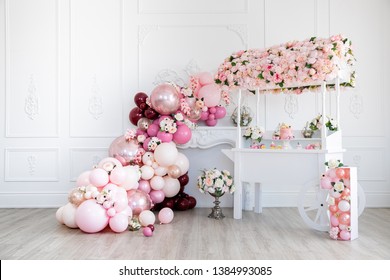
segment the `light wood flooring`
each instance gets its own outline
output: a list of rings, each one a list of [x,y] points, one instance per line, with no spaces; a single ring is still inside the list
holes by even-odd
[[[62,260],[85,259],[123,260],[127,259],[150,260],[156,259],[171,260],[181,259],[188,260],[216,259],[223,260],[253,260],[258,259],[279,260],[341,259],[363,260],[376,259],[390,259],[390,209],[367,208],[359,218],[359,238],[352,241],[336,241],[329,238],[328,233],[315,231],[307,227],[299,215],[297,208],[264,208],[262,214],[244,211],[242,220],[234,220],[232,208],[224,208],[225,220],[215,220],[208,218],[210,208],[197,208],[182,212],[175,212],[175,218],[171,224],[157,225],[153,236],[149,238],[143,236],[141,231],[134,232],[128,231],[118,234],[112,232],[108,229],[96,234],[86,234],[77,229],[70,229],[56,221],[55,215],[56,209],[0,209],[0,260],[25,259],[47,260],[58,259]]]

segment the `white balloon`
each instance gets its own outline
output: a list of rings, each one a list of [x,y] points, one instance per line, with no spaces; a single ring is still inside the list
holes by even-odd
[[[162,177],[166,175],[168,171],[166,167],[165,167],[160,166],[156,168],[155,171],[155,175],[162,176]]]
[[[349,211],[350,209],[350,204],[349,202],[345,200],[341,200],[338,204],[338,207],[340,211],[345,212]]]
[[[121,188],[122,186],[125,190],[136,189],[138,188],[138,181],[140,180],[141,174],[139,168],[140,167],[136,165],[134,166],[129,166],[123,167],[124,171],[125,169],[126,177],[124,181],[120,186]]]
[[[174,164],[178,154],[178,151],[175,144],[172,142],[168,142],[170,143],[163,143],[157,146],[154,153],[154,157],[156,161],[160,166],[167,167],[173,164]]]
[[[178,179],[175,179],[165,175],[164,180],[165,182],[163,190],[162,188],[163,193],[164,191],[165,197],[173,197],[180,192],[180,183]]]
[[[153,225],[155,222],[155,216],[153,212],[149,210],[143,210],[139,215],[139,221],[142,226],[144,226]]]
[[[64,224],[63,217],[63,210],[64,206],[61,206],[56,212],[56,218],[57,220],[60,224]]]
[[[147,180],[151,179],[154,175],[154,170],[151,166],[145,165],[141,167],[141,178],[145,180]]]
[[[188,158],[182,153],[178,153],[178,155],[174,164],[180,168],[181,172],[180,176],[181,176],[188,172],[190,163],[189,162]]]
[[[62,216],[64,224],[70,228],[78,228],[77,224],[76,223],[76,217],[75,219],[76,214],[77,206],[71,203],[69,203],[64,206]]]
[[[165,182],[163,178],[164,177],[158,176],[154,176],[150,181],[150,185],[153,190],[159,190],[163,189]]]

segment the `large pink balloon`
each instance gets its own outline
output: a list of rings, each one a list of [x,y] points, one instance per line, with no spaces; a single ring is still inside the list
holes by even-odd
[[[83,231],[89,233],[94,233],[98,232],[102,230],[107,226],[109,221],[109,217],[106,213],[105,209],[93,199],[84,201],[77,209],[76,212],[76,223],[79,228]]]
[[[128,141],[126,140],[125,136],[119,136],[112,142],[109,148],[109,156],[112,157],[120,156],[127,162],[129,162],[134,159],[138,151],[139,145],[137,141],[136,140],[132,140]]]
[[[166,176],[164,177],[165,185],[164,183],[164,188],[162,189],[165,195],[165,197],[169,197],[167,198],[173,197],[179,193],[180,189],[180,183],[178,179],[175,179],[168,176]]]
[[[128,198],[128,204],[132,210],[133,214],[134,215],[138,215],[144,210],[149,210],[152,206],[152,202],[149,195],[139,190],[131,190],[127,192]]]
[[[153,109],[159,113],[163,115],[169,115],[174,113],[178,110],[180,106],[180,102],[179,93],[173,85],[169,84],[162,84],[154,88],[150,96],[151,104]]]
[[[120,213],[117,213],[116,215],[111,218],[110,217],[109,224],[110,228],[115,232],[120,233],[125,231],[128,227],[128,216],[124,214]]]
[[[184,124],[177,127],[177,131],[173,134],[173,141],[177,144],[186,144],[190,140],[192,136],[192,133],[188,126]]]
[[[200,98],[204,98],[204,102],[207,107],[213,107],[219,105],[219,103],[221,99],[221,92],[219,86],[215,84],[209,84],[204,86],[199,90],[198,97]]]

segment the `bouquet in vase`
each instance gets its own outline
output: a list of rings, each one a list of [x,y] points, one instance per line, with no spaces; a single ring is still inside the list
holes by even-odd
[[[235,189],[233,182],[233,179],[229,171],[225,170],[221,171],[215,168],[210,170],[203,170],[201,175],[198,178],[197,182],[197,186],[200,192],[204,193],[208,192],[211,196],[222,196],[226,192],[233,193]]]

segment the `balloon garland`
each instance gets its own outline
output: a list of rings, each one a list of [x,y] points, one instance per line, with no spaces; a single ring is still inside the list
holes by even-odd
[[[156,86],[149,96],[144,92],[139,92],[134,95],[134,102],[136,106],[129,112],[129,122],[137,128],[128,129],[125,134],[116,138],[109,147],[107,157],[91,170],[83,172],[77,179],[75,188],[70,191],[67,204],[59,208],[56,213],[56,217],[59,222],[71,228],[78,228],[87,233],[97,233],[108,227],[113,231],[119,233],[128,230],[134,231],[142,229],[143,236],[151,237],[155,229],[154,224],[158,220],[160,224],[167,224],[173,221],[174,215],[173,210],[183,211],[194,208],[197,200],[183,191],[188,183],[189,160],[184,154],[179,152],[176,145],[187,144],[192,138],[192,130],[199,120],[204,121],[206,125],[213,126],[217,124],[217,120],[223,118],[226,114],[226,110],[220,103],[222,99],[229,105],[230,99],[221,93],[220,88],[215,84],[211,73],[203,72],[190,77],[190,84],[186,87],[180,87],[174,84],[166,83]],[[157,219],[154,212],[158,211]]]

